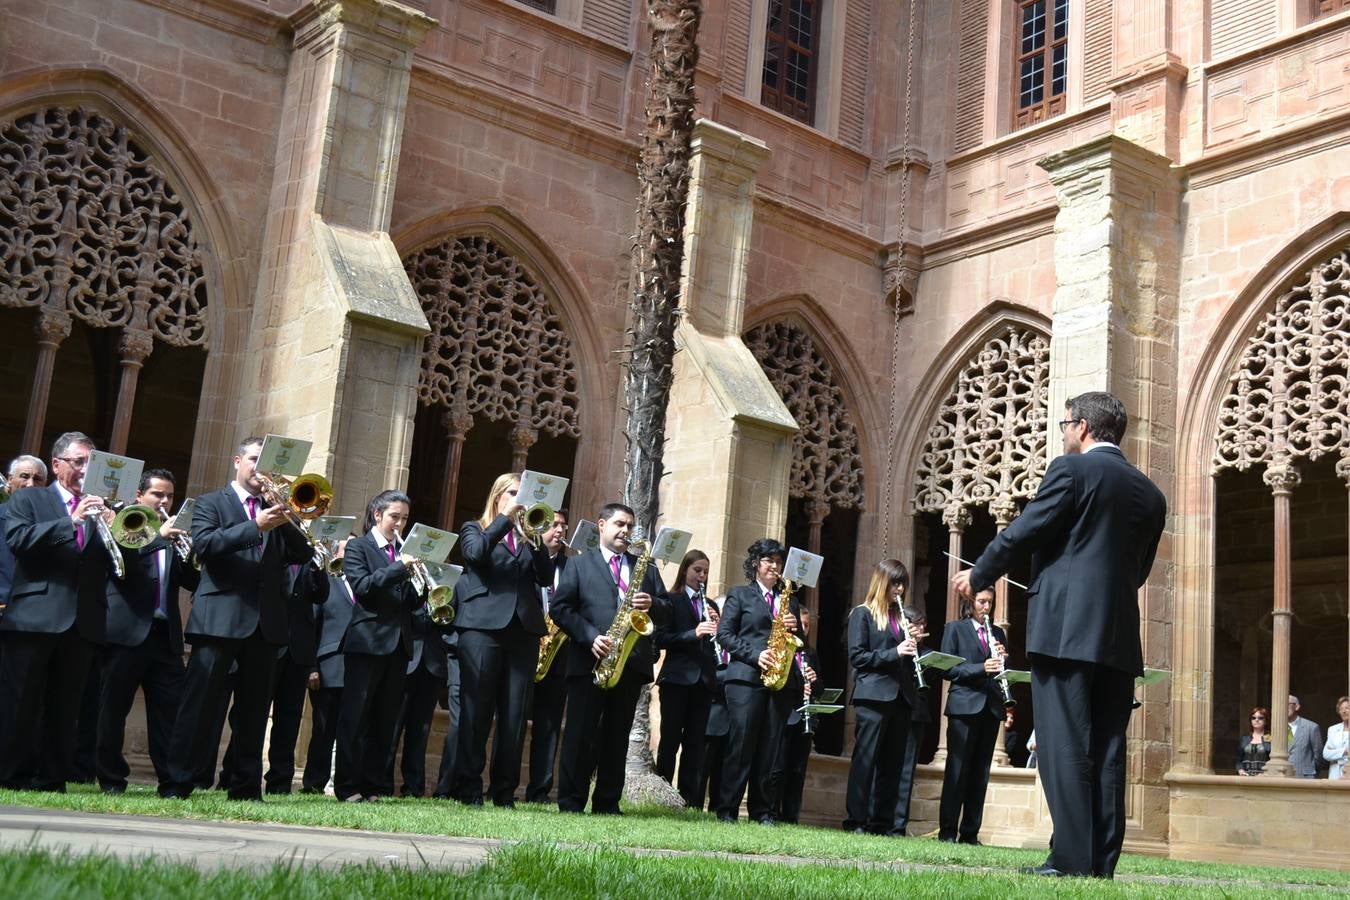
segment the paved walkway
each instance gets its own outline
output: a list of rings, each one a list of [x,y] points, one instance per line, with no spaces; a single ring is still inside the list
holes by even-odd
[[[501,842],[485,839],[386,833],[262,823],[219,822],[0,806],[0,846],[7,848],[39,847],[52,850],[66,848],[78,854],[103,853],[130,860],[152,856],[165,860],[192,864],[202,868],[267,868],[279,861],[293,860],[328,867],[367,861],[465,869],[481,864]]]

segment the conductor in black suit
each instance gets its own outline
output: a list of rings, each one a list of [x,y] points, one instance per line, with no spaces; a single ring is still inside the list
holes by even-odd
[[[967,595],[986,589],[1021,556],[1032,553],[1034,578],[1028,591],[1027,650],[1031,664],[1039,765],[1054,829],[1053,850],[1034,874],[1113,876],[1124,838],[1126,737],[1136,678],[1143,672],[1137,592],[1149,575],[1165,521],[1166,501],[1161,491],[1125,459],[1118,446],[1128,422],[1121,400],[1101,391],[1071,398],[1061,427],[1064,454],[1050,463],[1035,497],[1016,520],[990,544],[972,569],[957,574],[954,587]]]
[[[516,518],[525,509],[517,500],[519,476],[508,473],[495,479],[480,520],[467,522],[461,527],[459,545],[465,569],[456,587],[458,648],[461,706],[455,763],[457,799],[469,805],[482,805],[487,740],[495,717],[496,731],[488,790],[494,805],[513,808],[515,789],[519,786],[526,713],[538,656],[538,639],[546,633],[539,589],[553,584],[553,564],[548,552],[538,551],[517,532]]]
[[[729,724],[728,742],[716,812],[720,821],[734,822],[748,785],[748,812],[751,820],[772,825],[778,803],[777,786],[772,777],[783,749],[786,721],[803,697],[803,682],[795,664],[791,667],[785,687],[771,692],[762,682],[762,673],[775,663],[768,646],[772,625],[781,605],[780,574],[786,555],[785,547],[775,539],[759,539],[748,548],[744,569],[748,584],[731,588],[724,600],[716,638],[729,657],[724,682]],[[794,597],[785,620],[788,632],[798,632],[797,603]]]
[[[112,515],[100,498],[82,493],[83,478],[94,444],[79,431],[58,436],[51,455],[55,483],[46,488],[29,487],[17,491],[6,504],[5,539],[16,560],[9,601],[0,625],[0,788],[63,791],[74,760],[77,714],[96,645],[103,641],[106,624],[104,587],[111,574],[110,556],[88,517],[99,515],[110,521]]]
[[[656,762],[658,774],[669,782],[674,778],[677,751],[680,759],[677,787],[686,804],[692,808],[702,808],[702,786],[700,778],[709,712],[716,687],[717,656],[713,647],[718,611],[704,598],[709,568],[708,556],[700,550],[689,550],[677,571],[675,586],[667,598],[671,606],[671,622],[654,634],[656,650],[665,650],[658,680],[661,716],[660,735]]]
[[[554,664],[567,664],[567,715],[560,766],[558,797],[559,810],[580,813],[586,808],[592,774],[595,778],[594,796],[590,796],[592,813],[619,815],[629,737],[641,687],[653,680],[653,649],[650,637],[638,637],[617,685],[604,691],[593,683],[593,668],[614,646],[608,634],[622,596],[629,590],[636,559],[627,551],[635,521],[633,511],[623,504],[611,503],[602,508],[597,518],[601,545],[569,562],[563,573],[552,606],[552,616],[570,639],[562,651],[567,657]],[[632,587],[633,609],[648,611],[656,628],[669,620],[670,608],[654,565],[647,568],[640,583]]]
[[[855,674],[851,700],[855,714],[855,736],[847,783],[844,828],[853,832],[892,833],[899,816],[899,782],[912,710],[917,701],[913,674],[916,643],[902,624],[900,612],[909,583],[908,569],[897,559],[882,559],[874,568],[865,601],[852,609],[848,620],[848,655]]]
[[[209,768],[218,748],[211,745],[214,717],[223,707],[230,667],[237,662],[232,741],[236,749],[226,790],[231,800],[261,800],[262,753],[278,647],[287,643],[287,565],[307,563],[314,553],[304,535],[291,525],[282,507],[268,507],[255,469],[263,442],[257,436],[243,440],[234,459],[235,478],[227,487],[198,498],[194,511],[191,542],[202,564],[201,579],[185,631],[186,640],[193,645],[183,695],[169,750],[169,782],[160,784],[160,796],[186,798],[192,793],[196,776]]]
[[[993,614],[994,594],[992,590],[984,590],[969,598],[961,598],[959,619],[944,626],[942,652],[965,660],[943,673],[951,683],[947,698],[947,753],[939,811],[939,840],[978,845],[992,759],[1004,710],[1001,689],[995,676],[1002,670],[1001,659],[1006,636],[1001,628],[991,624],[992,635],[985,629],[985,620]]]
[[[566,704],[566,655],[560,651],[545,677],[534,684],[531,705],[531,730],[529,761],[529,779],[526,790],[527,802],[547,803],[553,787],[559,740]],[[549,614],[558,583],[568,561],[564,541],[568,523],[565,511],[555,511],[553,525],[543,534],[543,544],[553,561],[555,569],[553,583],[539,590],[545,615]]]
[[[96,767],[98,781],[104,793],[124,793],[130,769],[123,754],[125,726],[138,688],[144,695],[149,752],[158,780],[166,781],[168,748],[182,694],[185,672],[183,662],[183,630],[178,598],[180,588],[196,590],[200,573],[176,553],[171,539],[186,536],[173,517],[164,519],[156,539],[137,550],[122,548],[127,574],[125,580],[111,579],[107,582],[107,644],[101,656],[101,692],[98,717]],[[175,483],[171,471],[150,468],[142,474],[136,501],[165,515],[174,503]]]

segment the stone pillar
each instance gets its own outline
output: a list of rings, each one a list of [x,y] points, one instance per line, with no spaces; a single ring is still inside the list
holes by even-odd
[[[747,256],[752,223],[755,174],[770,154],[764,144],[711,121],[701,120],[695,125],[681,292],[682,316],[676,331],[677,351],[667,423],[666,465],[670,474],[661,481],[661,509],[678,511],[679,519],[663,522],[693,532],[693,545],[707,553],[711,562],[709,593],[712,597],[745,580],[742,568],[746,547],[763,536],[783,537],[786,520],[792,437],[798,427],[741,336]]]
[[[313,0],[291,17],[294,43],[280,129],[248,349],[251,371],[245,382],[239,419],[244,430],[282,433],[314,441],[307,470],[326,473],[335,486],[337,513],[359,509],[378,490],[406,485],[422,338],[429,328],[388,233],[413,50],[435,20],[391,0]]]
[[[812,499],[805,504],[808,515],[809,533],[807,550],[820,556],[822,539],[823,522],[832,509],[829,502],[819,499]],[[807,604],[811,621],[811,633],[807,642],[814,643],[815,627],[819,620],[819,591],[810,587],[807,591]]]
[[[465,439],[473,423],[465,404],[458,403],[453,407],[444,413],[442,419],[448,443],[447,453],[442,480],[441,512],[440,527],[449,530],[456,530],[455,507],[457,500],[457,485]]]
[[[1270,706],[1272,721],[1267,723],[1271,738],[1270,758],[1262,774],[1271,777],[1293,777],[1295,772],[1289,760],[1288,725],[1282,713],[1286,712],[1289,690],[1292,608],[1291,604],[1292,584],[1290,519],[1290,498],[1293,490],[1300,482],[1300,472],[1285,458],[1269,464],[1262,478],[1271,489],[1274,501],[1274,533],[1271,684],[1272,697]]]
[[[972,515],[969,509],[958,501],[952,500],[943,512],[942,518],[949,530],[949,541],[947,561],[947,591],[948,599],[945,629],[959,618],[960,598],[952,586],[955,575],[965,566],[958,561],[962,554],[962,539],[964,531],[971,524]],[[940,715],[935,723],[939,736],[938,746],[932,761],[934,765],[945,764],[946,754],[946,731]],[[945,709],[950,682],[943,678],[941,684],[942,696],[939,710]],[[959,489],[953,492],[959,494]]]
[[[1112,134],[1041,160],[1057,193],[1059,208],[1055,226],[1056,292],[1053,307],[1049,429],[1052,456],[1061,445],[1055,423],[1067,397],[1088,390],[1108,390],[1122,399],[1131,419],[1122,449],[1128,459],[1153,480],[1170,499],[1176,496],[1177,317],[1180,271],[1182,178],[1165,157]],[[1164,778],[1177,743],[1208,744],[1208,709],[1191,721],[1203,720],[1203,732],[1181,733],[1171,707],[1178,702],[1208,703],[1207,695],[1183,697],[1174,678],[1165,702],[1160,689],[1150,693],[1131,725],[1128,770],[1127,811],[1131,825],[1150,835],[1167,834],[1168,793]],[[1146,665],[1185,672],[1201,643],[1211,639],[1197,629],[1174,634],[1172,621],[1184,618],[1175,607],[1171,570],[1173,533],[1170,525],[1162,537],[1152,575],[1140,592],[1141,636]],[[1189,603],[1210,604],[1211,597],[1192,597]]]
[[[1344,455],[1339,459],[1336,465],[1336,474],[1346,482],[1348,491],[1350,488],[1350,448],[1343,448]],[[1348,659],[1347,684],[1350,684],[1350,604],[1348,604],[1347,613],[1347,640]],[[1350,553],[1346,556],[1350,560]]]
[[[153,334],[146,328],[137,329],[129,327],[124,331],[121,343],[121,378],[115,406],[114,422],[109,442],[110,453],[125,454],[134,410],[139,373],[153,349]]]
[[[34,328],[38,344],[38,352],[24,433],[21,446],[24,453],[41,457],[45,455],[41,446],[57,348],[71,334],[72,318],[64,308],[45,306],[40,312]]]
[[[998,618],[994,622],[1005,631],[1011,645],[1009,598],[1008,583],[1006,578],[1000,578],[995,586],[996,598],[995,614]],[[1017,513],[1016,503],[1006,493],[993,500],[989,508],[995,520],[997,533],[1001,533],[1011,522]],[[1009,766],[1011,762],[1005,747],[1006,715],[1001,723],[993,759],[994,766]]]
[[[528,425],[518,424],[509,432],[509,442],[512,448],[512,458],[511,471],[519,473],[525,471],[529,450],[538,439],[538,431]]]

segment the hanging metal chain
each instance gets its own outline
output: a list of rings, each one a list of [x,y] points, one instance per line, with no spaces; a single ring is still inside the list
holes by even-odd
[[[895,477],[895,434],[898,415],[899,371],[898,355],[902,309],[897,286],[890,350],[890,402],[886,435],[887,456],[883,509],[882,546],[885,557],[891,556],[891,527],[894,516],[893,501],[893,488]],[[901,179],[898,214],[899,224],[897,235],[897,265],[903,265],[906,243],[909,184],[911,161],[911,121],[915,41],[918,0],[909,0],[907,50],[901,154]]]

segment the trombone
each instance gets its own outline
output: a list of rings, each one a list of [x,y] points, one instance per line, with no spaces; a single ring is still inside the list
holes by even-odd
[[[316,473],[305,473],[290,481],[283,476],[257,472],[256,476],[261,484],[261,493],[269,505],[281,507],[290,525],[297,529],[310,545],[315,555],[315,565],[323,570],[331,572],[335,554],[310,532],[308,522],[325,514],[333,500],[333,487],[325,477]]]
[[[540,502],[518,512],[514,520],[516,529],[523,539],[527,541],[537,549],[541,546],[543,534],[552,526],[555,515],[554,509],[546,503]]]

